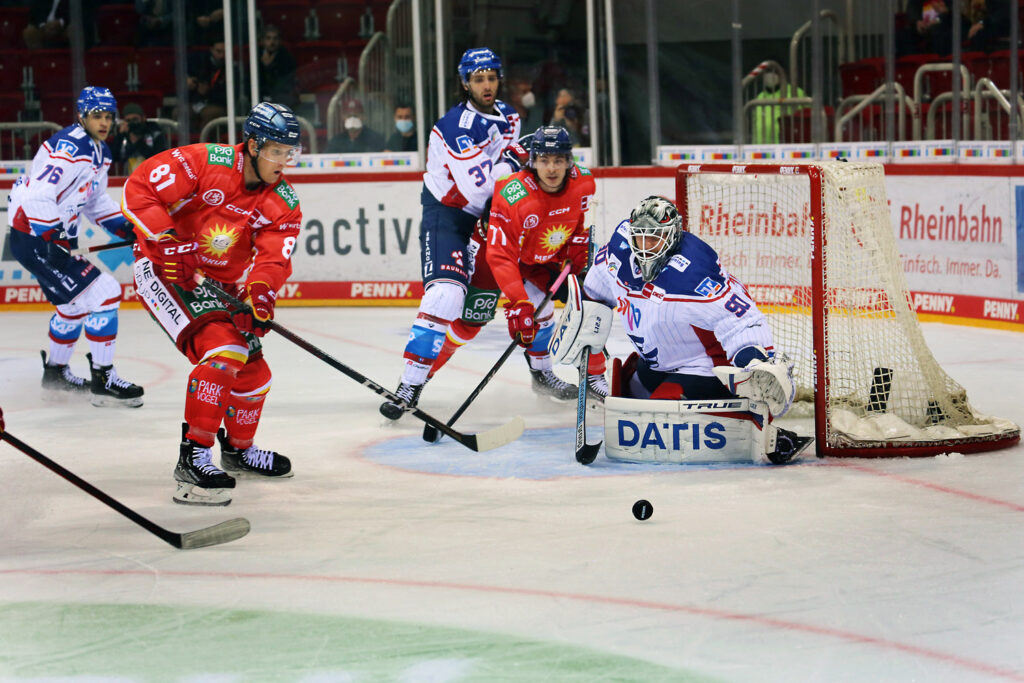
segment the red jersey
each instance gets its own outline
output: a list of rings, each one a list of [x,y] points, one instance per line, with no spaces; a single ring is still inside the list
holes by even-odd
[[[579,273],[587,264],[589,238],[583,219],[596,189],[595,182],[589,170],[577,164],[570,168],[566,182],[560,192],[548,193],[539,187],[532,170],[526,169],[497,181],[492,201],[485,258],[495,280],[505,295],[513,302],[528,299],[520,266],[544,266],[550,264],[559,269],[567,258],[573,262],[573,273]]]
[[[236,283],[251,265],[247,280],[265,282],[275,291],[280,289],[292,271],[290,259],[301,228],[301,211],[296,193],[283,176],[274,186],[264,185],[253,191],[245,189],[243,172],[244,152],[241,144],[233,147],[216,144],[194,144],[161,152],[143,162],[125,182],[122,203],[122,211],[134,223],[141,252],[155,263],[161,265],[161,250],[156,247],[161,235],[169,232],[180,241],[195,241],[199,243],[198,258],[202,273],[223,283]]]

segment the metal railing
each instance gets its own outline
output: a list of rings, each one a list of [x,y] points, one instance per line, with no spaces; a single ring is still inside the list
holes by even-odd
[[[31,122],[8,122],[0,123],[0,138],[9,131],[11,143],[10,148],[13,151],[17,143],[17,137],[24,137],[22,157],[18,159],[11,159],[15,161],[32,159],[42,140],[38,141],[34,139],[42,133],[46,133],[44,139],[52,133],[62,130],[65,126],[49,121],[35,121]]]

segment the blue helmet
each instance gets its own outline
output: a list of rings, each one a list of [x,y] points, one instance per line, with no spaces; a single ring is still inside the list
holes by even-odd
[[[243,131],[247,139],[255,138],[260,149],[269,140],[289,146],[296,147],[300,145],[300,128],[298,120],[292,111],[285,105],[267,102],[260,102],[252,108],[243,125]]]
[[[458,67],[458,72],[463,83],[467,83],[474,72],[484,70],[495,70],[499,79],[503,78],[502,65],[501,59],[491,50],[485,47],[473,48],[465,51],[460,60]]]
[[[76,104],[76,110],[79,116],[87,115],[92,112],[110,112],[116,115],[117,107],[117,102],[111,91],[107,88],[91,86],[86,86],[79,94]]]
[[[534,167],[536,158],[540,155],[547,154],[566,155],[571,162],[573,158],[571,138],[567,130],[559,126],[542,126],[531,136],[528,143],[529,155],[529,166]]]

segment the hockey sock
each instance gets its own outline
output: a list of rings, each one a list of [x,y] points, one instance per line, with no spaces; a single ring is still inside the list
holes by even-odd
[[[430,369],[442,348],[449,323],[459,315],[464,302],[465,290],[457,285],[446,282],[436,282],[429,285],[421,301],[418,315],[412,326],[404,354],[406,362],[401,381],[414,386],[425,383]]]
[[[457,350],[477,336],[483,326],[470,324],[458,318],[449,326],[444,343],[428,374],[428,379],[434,375],[449,359]]]
[[[187,437],[200,444],[209,447],[213,445],[224,414],[227,395],[243,365],[239,360],[220,356],[214,356],[204,360],[194,368],[189,378],[185,407],[185,420],[189,427]]]
[[[591,353],[588,358],[588,369],[587,371],[589,375],[604,375],[606,370],[606,360],[603,353],[597,352],[599,353]]]
[[[230,444],[236,448],[245,449],[252,445],[259,422],[263,405],[272,383],[270,370],[264,359],[261,357],[254,361],[250,361],[239,373],[227,397],[227,407],[225,413],[224,425]]]
[[[90,344],[90,349],[94,365],[99,367],[112,365],[116,343],[118,324],[117,309],[90,313],[85,320],[86,337]]]
[[[82,331],[85,315],[73,315],[63,313],[58,309],[51,318],[49,324],[50,349],[48,363],[52,365],[67,365],[71,359],[75,345]]]

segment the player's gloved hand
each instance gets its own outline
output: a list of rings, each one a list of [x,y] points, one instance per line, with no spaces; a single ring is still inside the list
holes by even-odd
[[[529,300],[505,304],[505,314],[508,325],[510,337],[517,340],[520,345],[525,347],[530,345],[534,340],[536,332],[535,321],[535,307]]]
[[[197,286],[195,278],[198,262],[197,252],[199,247],[197,242],[182,242],[172,239],[164,239],[157,245],[161,252],[161,269],[165,280],[188,291],[194,290]]]
[[[126,218],[122,218],[121,222],[116,222],[107,229],[111,234],[120,239],[125,241],[134,242],[136,238],[134,231],[133,224]]]
[[[276,302],[276,293],[265,283],[259,281],[248,283],[244,286],[245,296],[245,302],[251,307],[247,310],[233,312],[233,321],[240,330],[252,333],[258,336],[263,336],[270,327],[263,324],[273,319],[274,309]]]
[[[529,160],[529,154],[527,150],[516,142],[512,142],[502,153],[501,160],[507,163],[513,172],[517,172],[525,166]]]
[[[67,232],[60,225],[45,232],[40,236],[46,243],[46,254],[45,259],[48,265],[56,269],[61,270],[65,268],[71,257],[68,245]]]

